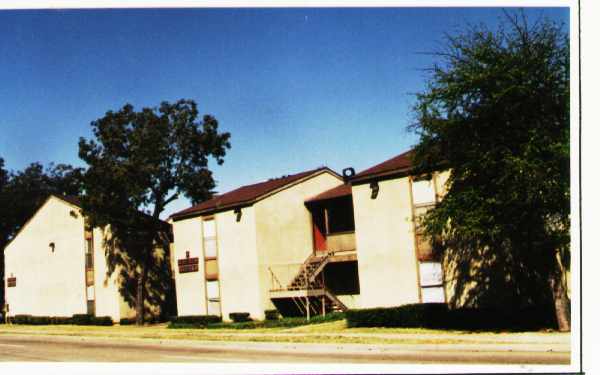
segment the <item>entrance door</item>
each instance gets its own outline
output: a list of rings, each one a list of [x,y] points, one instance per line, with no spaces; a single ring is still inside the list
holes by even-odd
[[[327,251],[326,230],[326,225],[325,210],[320,207],[316,207],[312,210],[313,226],[313,230],[314,250],[315,254]]]

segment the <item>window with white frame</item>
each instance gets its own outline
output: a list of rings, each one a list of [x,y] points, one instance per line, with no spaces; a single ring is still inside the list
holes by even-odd
[[[412,185],[413,205],[417,206],[431,204],[435,204],[436,199],[435,195],[434,180],[432,179],[426,180],[421,179],[417,180],[413,180]]]
[[[205,218],[202,223],[203,233],[204,263],[204,269],[206,288],[207,315],[221,315],[220,292],[220,288],[218,276],[218,262],[217,235],[215,221],[213,218]]]
[[[435,207],[436,202],[435,175],[430,179],[413,179],[411,182],[415,242],[419,271],[419,283],[421,298],[421,302],[425,303],[432,302],[445,302],[444,284],[442,264],[437,254],[433,251],[433,247],[430,239],[425,235],[422,221],[425,214],[431,209]]]

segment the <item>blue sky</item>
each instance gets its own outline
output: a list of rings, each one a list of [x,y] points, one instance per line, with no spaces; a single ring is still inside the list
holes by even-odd
[[[349,165],[361,170],[404,151],[416,142],[414,135],[407,132],[406,127],[412,120],[410,109],[414,101],[414,93],[424,89],[427,76],[422,70],[433,63],[432,56],[420,53],[437,50],[445,33],[458,33],[468,24],[483,23],[494,29],[502,15],[500,8],[424,8],[334,9],[280,8],[276,9],[181,9],[0,11],[0,153],[9,169],[20,169],[32,162],[82,164],[77,155],[78,138],[91,136],[90,122],[128,102],[139,108],[184,98],[195,99],[202,114],[209,113],[219,120],[221,130],[232,132],[232,147],[223,166],[212,165],[219,191],[224,192],[242,185],[326,165],[338,171]],[[525,11],[530,18],[545,16],[568,25],[569,11],[565,8],[530,8]],[[166,207],[165,216],[189,205],[184,198]]]

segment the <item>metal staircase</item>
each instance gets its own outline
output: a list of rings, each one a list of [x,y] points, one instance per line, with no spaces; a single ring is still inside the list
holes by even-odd
[[[301,266],[298,272],[282,290],[297,293],[290,293],[288,298],[292,301],[295,307],[309,318],[312,315],[324,314],[328,312],[337,312],[346,311],[347,307],[325,285],[324,275],[323,271],[325,267],[330,261],[332,254],[317,255],[311,254]]]
[[[324,267],[321,266],[327,262],[327,256],[319,256],[311,255],[306,260],[301,267],[298,273],[287,287],[288,290],[318,289],[323,287],[322,283],[316,277]]]

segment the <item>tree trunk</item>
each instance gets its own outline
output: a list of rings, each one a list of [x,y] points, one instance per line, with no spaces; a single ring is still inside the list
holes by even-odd
[[[143,265],[137,278],[136,308],[136,325],[141,326],[144,324],[144,315],[145,287],[147,275],[147,269],[146,265]]]
[[[550,276],[549,281],[554,303],[555,313],[559,331],[564,332],[570,331],[570,302],[563,277],[563,273],[559,271]]]

